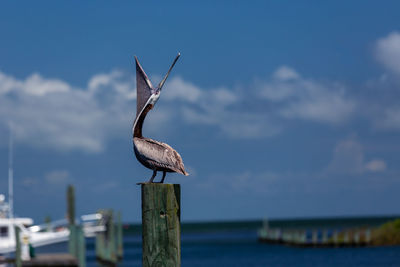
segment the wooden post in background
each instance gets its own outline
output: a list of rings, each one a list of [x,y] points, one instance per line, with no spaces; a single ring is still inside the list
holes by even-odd
[[[74,187],[71,185],[69,185],[67,189],[67,218],[70,225],[75,224],[75,196]]]
[[[96,234],[96,258],[101,262],[111,265],[116,265],[118,261],[117,248],[117,243],[116,226],[114,223],[113,210],[102,210],[98,212],[103,216],[100,223],[106,227],[105,231]]]
[[[141,185],[142,201],[142,237],[143,243],[142,266],[147,267],[154,266],[177,267],[181,266],[180,221],[180,184],[168,184],[150,183]]]
[[[70,230],[68,247],[69,249],[69,253],[75,257],[76,257],[80,267],[86,267],[86,247],[85,238],[82,226],[75,224],[75,196],[74,187],[70,184],[67,189],[67,214],[69,225],[69,232]]]
[[[117,230],[116,228],[117,236],[117,256],[120,261],[123,257],[123,233],[122,218],[120,210],[117,214]]]
[[[69,232],[70,230],[68,246],[69,250],[69,253],[73,255],[77,255],[77,249],[78,251],[77,244],[77,234],[75,222],[75,198],[74,187],[70,184],[67,189],[67,217],[69,225]]]
[[[312,244],[315,245],[318,243],[318,230],[313,230],[312,233]]]
[[[15,244],[16,248],[15,255],[15,265],[16,267],[20,267],[22,266],[21,251],[20,233],[20,228],[16,226],[14,227],[15,235]]]

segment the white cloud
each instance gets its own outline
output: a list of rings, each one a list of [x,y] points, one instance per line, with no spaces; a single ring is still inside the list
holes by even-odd
[[[90,81],[87,89],[75,88],[62,81],[54,79],[46,79],[35,73],[24,80],[19,80],[0,72],[0,126],[7,127],[9,120],[13,122],[15,135],[18,142],[35,146],[65,150],[76,149],[82,149],[86,151],[97,152],[101,151],[104,147],[106,140],[113,137],[122,128],[128,129],[134,108],[134,98],[132,94],[134,83],[122,78],[120,73],[114,72],[108,75],[103,74],[94,76]]]
[[[282,189],[281,182],[285,183],[293,177],[286,174],[270,172],[263,172],[243,171],[236,173],[216,173],[203,177],[201,180],[195,179],[191,181],[195,186],[212,194],[221,194],[221,190],[217,189],[222,187],[227,188],[224,193],[236,195],[237,194],[248,194],[250,191],[253,194],[276,194]]]
[[[345,88],[336,84],[324,84],[308,79],[302,78],[294,71],[285,66],[284,71],[281,67],[277,73],[283,72],[288,74],[279,74],[279,79],[257,84],[260,89],[260,96],[275,104],[275,108],[280,115],[289,119],[301,119],[314,121],[331,124],[338,124],[347,121],[353,114],[356,108],[356,102],[347,96]],[[274,76],[277,76],[275,72]]]
[[[400,130],[400,107],[388,107],[390,108],[385,108],[381,115],[376,119],[375,123],[379,128],[388,129],[395,129]]]
[[[106,182],[97,184],[92,187],[92,191],[96,193],[100,193],[101,194],[109,192],[114,190],[120,186],[120,184],[119,183],[115,181],[115,179],[112,181]]]
[[[387,167],[385,161],[381,159],[373,159],[369,161],[365,160],[364,150],[362,144],[356,140],[354,136],[347,139],[340,141],[336,146],[333,153],[333,157],[331,161],[326,170],[329,173],[343,174],[358,175],[364,174],[370,172],[380,172],[385,171]]]
[[[70,180],[70,173],[66,170],[55,170],[48,172],[45,176],[45,180],[49,183],[51,184],[64,185]]]
[[[197,101],[202,95],[202,90],[196,86],[191,83],[185,81],[180,77],[174,77],[173,79],[169,80],[168,81],[165,85],[164,89],[163,90],[163,95],[162,97],[168,100],[173,100],[177,99],[193,103]]]
[[[379,61],[390,71],[400,76],[400,33],[395,31],[384,37],[380,39],[376,42],[376,56]]]
[[[376,172],[385,171],[387,167],[386,163],[383,160],[379,159],[375,159],[370,161],[365,164],[365,169],[372,172]]]
[[[37,184],[38,184],[38,180],[36,178],[32,177],[26,177],[22,179],[20,183],[25,187],[28,187],[29,188]]]
[[[284,129],[285,121],[296,119],[310,120],[318,122],[338,124],[348,120],[356,104],[346,96],[344,88],[333,85],[325,85],[303,78],[294,69],[284,66],[277,69],[272,78],[266,81],[256,82],[252,86],[232,89],[221,87],[203,89],[177,76],[171,77],[163,90],[160,104],[150,114],[144,126],[150,136],[159,134],[161,128],[164,134],[179,127],[178,123],[201,124],[213,127],[230,138],[255,138],[266,137],[278,134]],[[38,74],[34,74],[21,81],[0,71],[0,130],[4,130],[10,121],[15,125],[14,129],[17,142],[34,146],[65,150],[78,149],[91,152],[100,152],[106,147],[107,141],[113,138],[129,138],[132,123],[135,114],[136,84],[134,75],[115,70],[108,73],[100,73],[90,78],[86,88],[77,88],[62,80],[45,78]]]
[[[365,102],[363,111],[372,122],[372,126],[377,130],[391,131],[396,130],[400,130],[400,106],[397,100],[399,99],[400,95],[399,85],[400,77],[400,32],[395,31],[379,39],[375,43],[375,55],[377,60],[386,68],[387,72],[382,74],[379,78],[370,80],[367,84],[372,93],[374,94],[372,99],[367,97],[367,101]],[[369,95],[370,91],[365,95]]]
[[[281,66],[274,72],[273,77],[276,79],[283,81],[294,80],[300,78],[300,75],[293,69],[287,66]]]
[[[119,96],[125,99],[129,100],[136,99],[136,93],[133,87],[136,82],[133,77],[129,78],[125,77],[124,73],[118,70],[114,70],[109,73],[103,73],[94,75],[88,82],[88,90],[95,94],[107,93],[111,92],[115,96]],[[116,95],[114,91],[117,91]]]
[[[21,84],[20,85],[25,92],[30,95],[42,96],[46,94],[57,93],[63,93],[67,92],[71,90],[70,86],[66,83],[62,81],[54,79],[46,79],[42,78],[39,74],[35,73],[27,78],[25,82]]]
[[[299,99],[294,101],[281,111],[285,117],[292,118],[299,118],[307,120],[310,120],[327,123],[338,124],[348,120],[355,109],[355,102],[346,98],[339,92],[334,92],[327,91],[323,92],[319,92],[313,96],[311,93],[308,97]]]

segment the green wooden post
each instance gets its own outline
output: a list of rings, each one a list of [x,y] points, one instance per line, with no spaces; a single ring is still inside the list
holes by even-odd
[[[77,225],[69,225],[70,234],[69,239],[69,253],[75,257],[76,257],[80,267],[85,267],[86,265],[86,246],[84,233],[82,227]]]
[[[366,231],[365,229],[365,242],[368,246],[370,244],[371,240],[371,229],[367,229]]]
[[[333,243],[336,245],[338,245],[339,238],[338,237],[338,232],[339,231],[335,230],[333,236]]]
[[[120,210],[117,215],[118,220],[117,223],[117,253],[118,259],[122,259],[123,255],[123,233],[122,218]]]
[[[107,239],[107,246],[109,257],[110,262],[115,263],[117,263],[118,259],[117,254],[116,229],[114,221],[113,211],[111,209],[110,214],[110,222]]]
[[[98,233],[96,236],[96,256],[99,261],[105,262],[109,264],[116,264],[118,260],[117,243],[117,228],[114,223],[112,210],[102,210],[100,212],[102,216],[101,224],[104,224],[106,228],[105,232]]]
[[[75,223],[75,198],[74,187],[71,185],[69,185],[67,189],[67,218],[70,225],[72,224],[73,226]]]
[[[98,212],[101,214],[102,218],[100,224],[105,226],[106,227],[105,232],[101,232],[96,234],[96,256],[100,261],[104,261],[107,259],[106,240],[107,229],[108,225],[107,221],[108,219],[108,215],[106,211],[104,210],[102,210]]]
[[[322,242],[323,244],[327,244],[328,242],[328,232],[325,228],[323,231]]]
[[[280,228],[277,228],[275,231],[275,241],[280,242],[282,237],[282,232]]]
[[[67,214],[69,225],[69,231],[70,231],[68,244],[69,252],[71,255],[75,256],[78,261],[80,267],[86,267],[86,247],[84,233],[82,227],[75,224],[75,196],[74,187],[70,184],[67,189]]]
[[[349,234],[349,233],[346,229],[346,232],[344,234],[343,241],[345,244],[349,244],[350,243]]]
[[[69,237],[69,241],[68,245],[69,249],[69,253],[75,256],[78,255],[77,240],[77,228],[75,224],[75,198],[74,187],[70,184],[67,189],[67,217],[69,225],[69,230],[70,232]]]
[[[20,233],[20,228],[15,226],[14,228],[15,234],[16,251],[15,252],[15,266],[17,267],[21,267],[22,265],[21,254],[21,250]]]
[[[82,226],[79,226],[77,229],[77,243],[78,253],[76,256],[78,260],[79,264],[79,267],[86,267],[86,242],[84,232]]]
[[[354,240],[355,245],[359,246],[360,240],[360,234],[359,230],[355,230],[357,231],[354,233],[353,241]]]
[[[316,245],[318,242],[318,232],[317,230],[313,230],[312,233],[312,244]]]
[[[103,260],[105,252],[105,232],[100,232],[96,234],[96,240],[95,244],[96,248],[96,256],[98,260]],[[99,220],[99,225],[104,225],[104,212],[102,211],[98,211],[98,213],[100,213],[102,218],[100,222]]]
[[[142,201],[142,237],[143,243],[142,266],[147,267],[152,266],[177,267],[181,266],[180,221],[180,184],[166,184],[150,183],[141,185]]]
[[[105,234],[102,232],[96,234],[96,240],[95,244],[96,248],[96,255],[97,259],[102,260],[104,258],[105,252]]]
[[[304,230],[301,235],[302,235],[301,238],[301,242],[302,244],[306,244],[307,242],[307,232],[308,231]]]
[[[69,224],[69,229],[70,233],[69,236],[69,240],[68,244],[69,252],[70,254],[75,256],[78,255],[77,238],[78,237],[77,230],[77,226],[72,224],[70,226]]]

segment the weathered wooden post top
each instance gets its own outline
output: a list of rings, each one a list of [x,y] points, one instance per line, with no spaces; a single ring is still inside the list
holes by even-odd
[[[147,183],[141,183],[142,205],[142,225],[143,253],[142,258],[143,262],[143,266],[181,266],[180,227],[180,184],[163,184],[167,172],[176,172],[185,175],[189,175],[186,171],[181,157],[177,151],[167,144],[148,138],[142,136],[142,127],[147,114],[154,106],[158,100],[163,86],[176,62],[180,56],[179,52],[167,73],[157,87],[153,87],[150,81],[136,57],[137,104],[136,117],[132,127],[134,152],[138,161],[146,167],[152,170],[153,174]],[[154,183],[153,181],[158,171],[163,173],[160,182]]]

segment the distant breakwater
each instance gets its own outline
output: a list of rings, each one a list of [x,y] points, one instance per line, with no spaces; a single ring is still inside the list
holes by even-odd
[[[326,229],[337,229],[360,228],[374,228],[400,217],[400,215],[391,215],[387,216],[373,216],[341,217],[300,218],[278,219],[270,219],[268,222],[270,228],[279,228],[283,230]],[[183,222],[181,227],[182,233],[201,232],[219,232],[242,231],[257,231],[262,228],[265,220],[258,220],[215,221],[195,222]],[[124,234],[141,234],[141,224],[137,223],[133,223],[129,224],[124,224]]]

